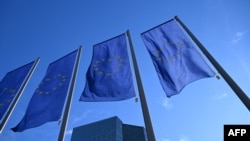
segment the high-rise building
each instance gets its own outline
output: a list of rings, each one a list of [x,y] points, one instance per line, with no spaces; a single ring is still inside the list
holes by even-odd
[[[122,122],[117,116],[113,117],[95,122],[74,128],[72,134],[71,141],[147,141],[147,137],[146,135],[145,128],[144,127],[132,125],[124,124]]]

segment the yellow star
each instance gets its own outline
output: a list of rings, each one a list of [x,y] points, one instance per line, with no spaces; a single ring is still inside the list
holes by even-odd
[[[7,91],[9,89],[6,87],[2,90]]]
[[[54,91],[58,88],[55,87],[54,86],[52,90]]]

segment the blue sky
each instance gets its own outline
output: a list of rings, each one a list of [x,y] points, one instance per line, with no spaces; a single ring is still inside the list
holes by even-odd
[[[157,141],[200,141],[223,140],[223,124],[250,124],[250,113],[223,79],[209,78],[197,81],[185,87],[179,95],[167,98],[162,88],[149,55],[140,37],[141,33],[172,18],[177,15],[188,27],[214,57],[246,93],[250,96],[250,58],[249,54],[250,34],[250,21],[249,17],[250,9],[250,0],[191,0],[187,1],[175,0],[164,0],[150,1],[134,0],[122,1],[108,0],[104,1],[90,0],[61,1],[57,0],[49,1],[33,1],[1,0],[0,5],[0,78],[3,78],[6,73],[37,58],[42,57],[21,98],[0,137],[0,141],[17,141],[21,140],[34,141],[57,140],[60,127],[57,122],[51,122],[39,127],[27,130],[20,133],[14,133],[10,129],[18,123],[23,116],[30,98],[45,74],[48,64],[76,49],[82,44],[83,48],[72,103],[65,141],[69,141],[74,127],[117,115],[124,123],[144,126],[140,103],[132,99],[119,102],[103,102],[95,103],[78,101],[85,84],[85,75],[91,59],[93,45],[130,30],[140,71],[155,134]]]

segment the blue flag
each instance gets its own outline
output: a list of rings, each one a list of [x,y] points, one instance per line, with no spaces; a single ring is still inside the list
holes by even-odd
[[[71,80],[77,54],[77,50],[59,59],[52,63],[48,66],[46,74],[35,91],[29,103],[25,114],[23,118],[20,122],[16,127],[11,129],[15,132],[20,132],[27,129],[37,127],[51,121],[56,121],[60,119],[62,112],[65,100],[68,93],[68,89],[71,82]]]
[[[12,71],[7,73],[4,78],[0,81],[0,121],[4,115],[9,107],[12,101],[15,97],[19,91],[22,85],[24,85],[24,82],[28,75],[31,70],[32,66],[34,65],[35,61],[32,62],[16,69]]]
[[[191,41],[185,34],[175,20],[171,20],[150,30],[143,33],[141,35],[143,41],[148,50],[156,70],[162,86],[165,92],[168,97],[177,94],[188,84],[196,80],[207,77],[211,77],[215,75],[215,74],[203,59],[199,52],[195,48]]]
[[[91,102],[104,101],[116,101],[128,99],[135,96],[134,86],[133,85],[132,76],[129,59],[127,50],[127,46],[126,34],[121,35],[113,38],[93,46],[93,54],[91,63],[86,74],[86,81],[84,90],[80,98],[80,101],[87,101]]]

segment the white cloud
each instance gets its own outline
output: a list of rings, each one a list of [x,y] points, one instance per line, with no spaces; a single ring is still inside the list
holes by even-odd
[[[110,115],[110,111],[109,111],[105,109],[97,109],[99,110],[93,109],[89,109],[85,111],[80,115],[79,116],[75,116],[75,118],[73,118],[72,123],[75,124],[81,121],[82,121],[87,118],[95,116],[93,117],[101,117],[105,115]]]
[[[184,138],[181,138],[180,141],[188,141]]]
[[[180,141],[191,141],[188,137],[184,136],[186,137],[182,137],[181,136]]]
[[[232,38],[231,43],[235,44],[239,42],[244,36],[247,32],[247,30],[246,30],[242,32],[237,32],[233,39]]]
[[[163,138],[163,139],[160,140],[162,141],[171,141],[168,139]]]
[[[90,109],[88,110],[87,110],[80,115],[81,116],[76,117],[73,119],[73,123],[76,123],[82,120],[88,116],[89,114],[93,112],[94,111]]]
[[[189,138],[186,136],[182,136],[181,135],[180,140],[177,141],[191,141],[190,138]],[[164,138],[162,138],[161,141],[170,141],[170,139]]]
[[[169,101],[169,98],[165,97],[165,99],[164,97],[161,103],[161,104],[164,108],[168,110],[172,108],[173,108],[173,104]]]
[[[225,93],[221,94],[220,95],[218,94],[214,96],[215,101],[216,100],[220,100],[226,97],[228,95]]]
[[[66,136],[71,136],[73,131],[71,130],[67,131],[66,132]]]

